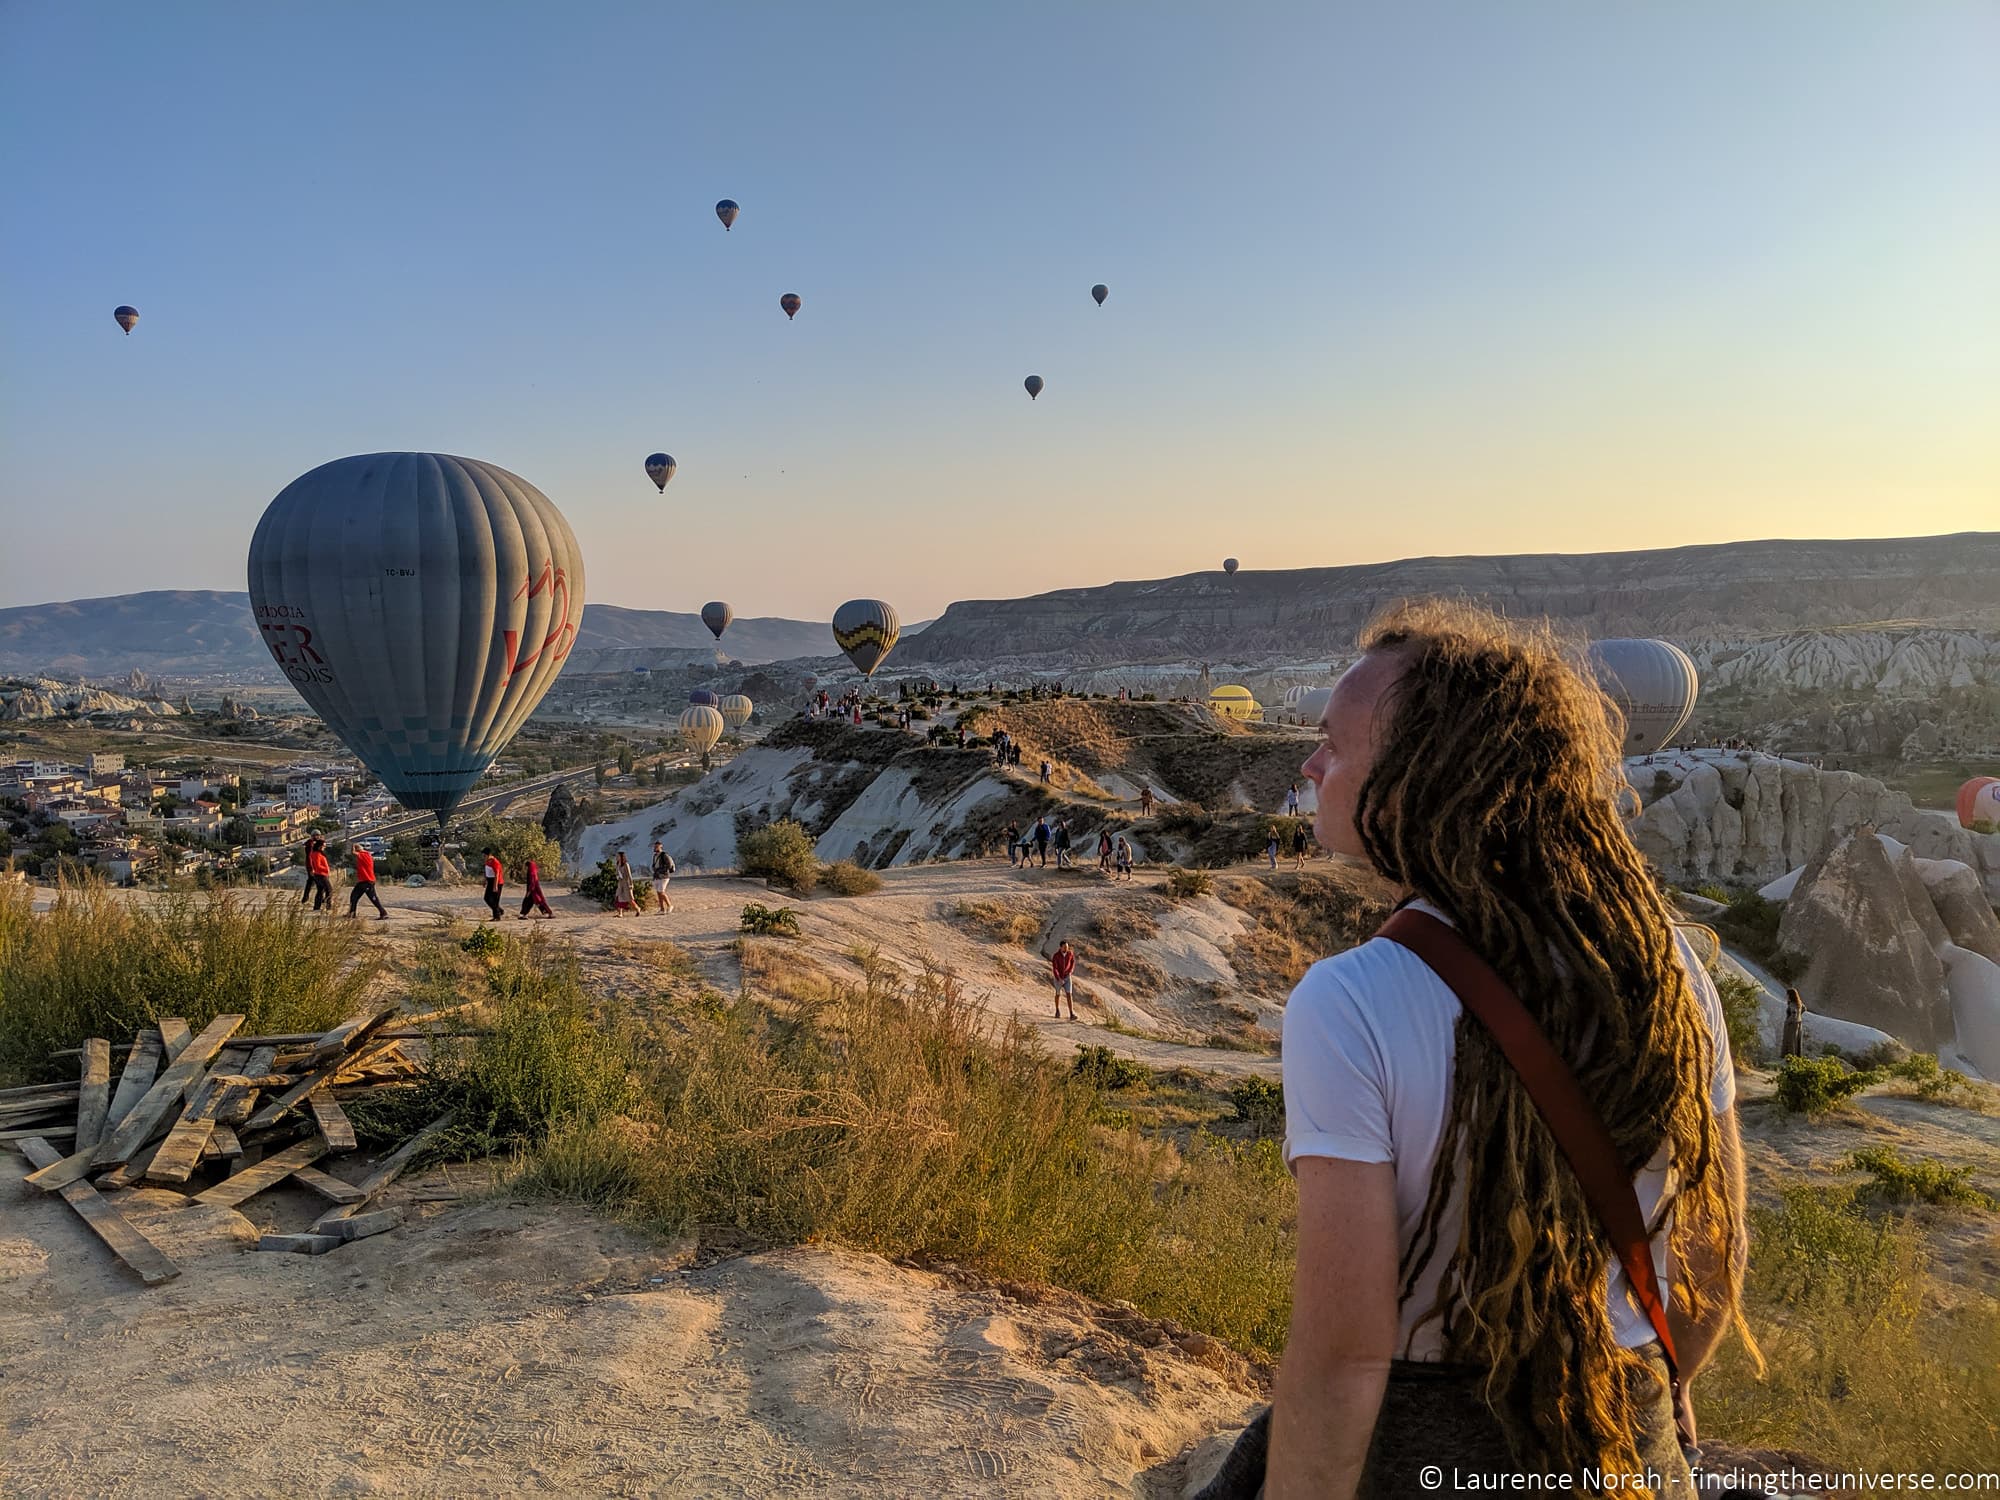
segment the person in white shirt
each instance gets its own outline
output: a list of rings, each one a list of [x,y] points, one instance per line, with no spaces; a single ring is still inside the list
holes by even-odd
[[[1419,1494],[1421,1466],[1500,1475],[1656,1471],[1662,1493],[1692,1493],[1660,1350],[1572,1170],[1500,1048],[1420,958],[1384,938],[1315,964],[1290,997],[1282,1037],[1288,1161],[1299,1183],[1298,1252],[1289,1340],[1275,1389],[1263,1493],[1271,1500]],[[1622,726],[1575,656],[1553,638],[1460,603],[1422,601],[1401,606],[1363,634],[1361,658],[1335,688],[1305,773],[1317,792],[1316,837],[1334,855],[1362,861],[1457,932],[1500,974],[1570,1067],[1633,1172],[1686,1388],[1739,1314],[1746,1231],[1733,1079],[1719,1002],[1627,835],[1616,804]]]

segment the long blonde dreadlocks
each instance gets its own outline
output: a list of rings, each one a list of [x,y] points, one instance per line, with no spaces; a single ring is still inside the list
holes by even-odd
[[[1701,1261],[1726,1267],[1721,1295],[1740,1331],[1737,1249],[1745,1232],[1719,1160],[1720,1138],[1709,1095],[1715,1045],[1675,951],[1671,916],[1620,819],[1622,726],[1575,656],[1549,630],[1524,628],[1461,602],[1423,601],[1397,606],[1363,632],[1362,650],[1393,652],[1405,665],[1381,703],[1375,760],[1359,794],[1355,821],[1368,859],[1384,877],[1434,903],[1510,985],[1576,1073],[1629,1170],[1636,1173],[1668,1142],[1677,1186],[1673,1245],[1681,1268]],[[1526,1468],[1637,1472],[1638,1358],[1616,1344],[1603,1292],[1613,1253],[1580,1187],[1514,1071],[1479,1022],[1460,1017],[1448,1118],[1419,1231],[1398,1267],[1405,1298],[1434,1255],[1448,1256],[1437,1306],[1446,1358],[1490,1371],[1484,1393]],[[1671,1295],[1694,1318],[1713,1313],[1715,1296],[1682,1272]],[[1440,1223],[1462,1172],[1465,1204],[1460,1242],[1439,1245]]]

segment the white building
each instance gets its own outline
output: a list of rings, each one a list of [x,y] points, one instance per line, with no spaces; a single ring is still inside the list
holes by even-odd
[[[86,758],[86,773],[92,779],[114,776],[123,772],[125,768],[125,759],[122,753],[97,752],[88,754]]]
[[[319,808],[338,801],[340,784],[338,777],[323,771],[290,775],[286,783],[286,804],[292,808],[306,807]]]

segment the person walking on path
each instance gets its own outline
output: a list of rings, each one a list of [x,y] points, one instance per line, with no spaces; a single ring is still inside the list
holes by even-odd
[[[502,919],[501,902],[504,880],[504,870],[496,849],[489,846],[484,850],[484,899],[491,912],[491,920],[498,921]]]
[[[1123,835],[1116,839],[1115,854],[1115,863],[1119,878],[1129,881],[1133,878],[1133,857],[1131,847]]]
[[[1113,841],[1109,829],[1101,830],[1098,845],[1098,866],[1101,872],[1111,874],[1113,854]]]
[[[1033,838],[1040,858],[1040,867],[1046,868],[1048,848],[1051,836],[1051,832],[1045,816],[1040,816],[1037,820],[1033,833]]]
[[[1280,849],[1280,841],[1278,829],[1274,825],[1268,832],[1265,853],[1269,868],[1276,870]]]
[[[1309,845],[1309,836],[1307,825],[1301,821],[1294,828],[1292,840],[1292,851],[1296,868],[1303,869],[1307,856]]]
[[[1806,1012],[1802,996],[1797,988],[1789,986],[1786,990],[1786,1002],[1781,1044],[1781,1057],[1804,1057],[1804,1020]]]
[[[1056,850],[1058,868],[1073,868],[1070,856],[1071,836],[1067,818],[1059,818],[1054,829],[1053,840]]]
[[[307,844],[307,881],[312,897],[312,908],[314,912],[334,909],[334,900],[331,885],[331,865],[325,850],[325,840],[316,835]]]
[[[651,866],[652,886],[656,901],[656,914],[672,912],[672,903],[667,894],[670,880],[676,869],[673,859],[665,850],[661,841],[654,841]]]
[[[1066,1000],[1069,1007],[1069,1019],[1076,1020],[1073,993],[1073,977],[1076,965],[1076,955],[1069,941],[1066,937],[1059,944],[1051,958],[1051,967],[1056,999],[1056,1018],[1062,1019],[1063,1005]]]
[[[1155,802],[1154,793],[1149,785],[1142,785],[1140,793],[1140,807],[1142,816],[1148,817],[1152,815]]]
[[[379,920],[386,920],[387,914],[377,894],[374,859],[369,850],[357,846],[352,851],[354,879],[347,916],[351,919],[356,916],[359,903],[364,897],[374,906]]]
[[[1319,961],[1299,981],[1283,1011],[1284,1157],[1298,1181],[1296,1264],[1289,1327],[1269,1418],[1254,1422],[1202,1499],[1418,1496],[1441,1474],[1479,1474],[1479,1488],[1534,1488],[1533,1476],[1648,1473],[1653,1495],[1693,1493],[1686,1448],[1697,1440],[1692,1392],[1723,1336],[1742,1327],[1741,1295],[1748,1240],[1735,1085],[1721,1000],[1626,831],[1615,795],[1623,745],[1588,667],[1556,637],[1455,600],[1403,603],[1362,632],[1360,659],[1333,688],[1305,774],[1317,794],[1315,830],[1329,853],[1366,863],[1405,898],[1395,931]],[[1545,1118],[1534,1099],[1551,1080],[1573,1084],[1580,1109]],[[1539,1034],[1544,1063],[1510,1062],[1522,1034]],[[1598,1204],[1632,1230],[1607,1233]],[[1674,1267],[1654,1296],[1654,1264]]]
[[[518,917],[523,920],[527,920],[531,912],[538,910],[543,917],[553,919],[553,913],[548,904],[541,886],[538,863],[531,858],[525,862],[524,893]]]
[[[1006,830],[1007,848],[1010,866],[1018,867],[1022,860],[1023,849],[1020,826],[1017,820],[1010,820]]]
[[[1043,758],[1040,763],[1039,773],[1040,781],[1045,785],[1051,783],[1052,773],[1052,764],[1047,758]]]
[[[616,855],[615,864],[614,906],[616,915],[622,916],[629,912],[636,913],[633,874],[626,855],[621,851]]]

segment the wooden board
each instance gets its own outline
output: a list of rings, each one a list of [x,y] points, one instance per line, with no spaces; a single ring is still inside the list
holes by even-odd
[[[110,1104],[110,1050],[108,1039],[93,1038],[84,1045],[75,1142],[76,1148],[93,1147],[101,1140]]]
[[[263,1235],[255,1247],[259,1251],[316,1255],[327,1253],[344,1243],[339,1237],[331,1234],[293,1234],[273,1233]]]
[[[105,1129],[109,1130],[120,1123],[150,1087],[155,1077],[162,1050],[160,1038],[157,1032],[149,1031],[141,1034],[126,1063],[106,1116]]]
[[[394,1018],[400,1006],[399,1002],[391,1001],[362,1009],[337,1026],[324,1033],[315,1043],[305,1062],[305,1071],[314,1071],[328,1063],[337,1061],[353,1051],[360,1043]]]
[[[179,1276],[179,1268],[88,1183],[78,1181],[66,1185],[58,1191],[96,1235],[126,1264],[136,1271],[148,1285],[156,1285]],[[40,1170],[57,1164],[61,1159],[46,1141],[35,1138],[23,1142],[23,1154]]]
[[[204,1151],[204,1158],[224,1157],[229,1158],[239,1157],[243,1149],[232,1127],[218,1122],[214,1127],[208,1144]]]
[[[269,1074],[275,1071],[274,1066],[276,1054],[275,1047],[267,1045],[253,1045],[252,1049],[243,1069],[245,1076],[255,1077]]]
[[[158,1023],[162,1041],[164,1061],[170,1066],[177,1061],[181,1052],[192,1038],[186,1020],[178,1018],[169,1018]]]
[[[314,1191],[337,1205],[358,1204],[364,1201],[367,1195],[360,1187],[346,1182],[314,1167],[295,1168],[291,1174],[293,1181]]]
[[[65,1095],[78,1086],[67,1082],[54,1082],[0,1089],[0,1108],[5,1108],[8,1104],[20,1101],[29,1101],[51,1095]],[[69,1056],[80,1056],[83,1049],[70,1049]]]
[[[326,1230],[345,1243],[383,1233],[401,1225],[405,1216],[400,1209],[391,1208],[362,1213],[358,1212],[352,1217],[333,1221]]]
[[[331,1152],[342,1153],[355,1150],[357,1146],[355,1130],[342,1108],[326,1090],[309,1095],[308,1104],[315,1121]]]
[[[248,1121],[245,1128],[254,1130],[266,1128],[276,1123],[281,1116],[332,1083],[335,1077],[373,1054],[371,1049],[355,1054],[336,1057],[313,1071],[307,1073],[288,1089],[262,1106]],[[390,1042],[377,1044],[382,1047],[395,1046]]]
[[[75,1135],[75,1126],[41,1126],[16,1129],[0,1130],[0,1144],[13,1144],[30,1138],[60,1139],[67,1140]]]
[[[314,1232],[319,1232],[336,1221],[353,1217],[391,1185],[418,1152],[449,1127],[454,1118],[454,1112],[447,1112],[401,1145],[389,1156],[385,1158],[358,1184],[364,1195],[359,1203],[342,1205],[322,1216],[313,1226]]]
[[[200,1034],[187,1043],[171,1066],[157,1078],[150,1090],[98,1148],[92,1164],[113,1164],[122,1162],[143,1145],[163,1122],[197,1076],[203,1071],[244,1019],[239,1013],[216,1016]]]
[[[299,1167],[309,1165],[327,1152],[324,1140],[316,1136],[267,1156],[253,1166],[246,1167],[212,1187],[194,1196],[196,1201],[206,1204],[234,1207],[281,1181]]]
[[[199,1162],[213,1132],[216,1111],[224,1096],[224,1089],[213,1084],[203,1083],[197,1096],[170,1129],[146,1170],[146,1180],[169,1183],[184,1183]]]
[[[125,1163],[96,1178],[98,1188],[105,1191],[133,1186],[142,1180],[161,1142],[155,1141],[139,1150]]]

